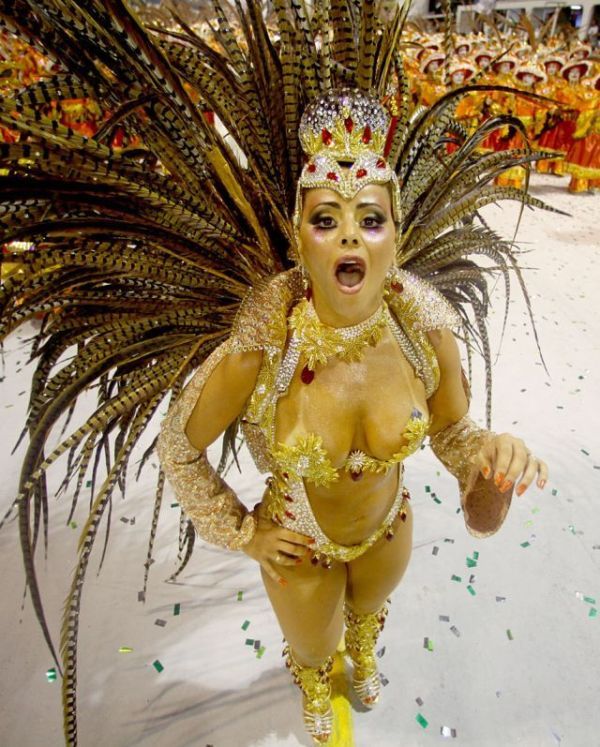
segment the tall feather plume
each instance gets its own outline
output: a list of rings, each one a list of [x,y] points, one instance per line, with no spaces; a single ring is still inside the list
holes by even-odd
[[[189,375],[228,335],[243,298],[252,285],[289,267],[295,185],[303,163],[297,135],[301,112],[316,95],[345,84],[373,90],[395,106],[396,127],[389,157],[403,185],[402,239],[398,259],[404,268],[430,280],[460,312],[466,343],[483,354],[490,384],[490,348],[485,323],[488,304],[486,276],[501,273],[509,296],[511,273],[525,292],[513,244],[495,235],[477,215],[481,207],[502,198],[544,208],[540,201],[517,191],[493,187],[493,178],[508,166],[531,163],[541,156],[527,148],[483,156],[477,148],[487,134],[510,120],[498,117],[468,136],[454,118],[455,106],[468,89],[451,92],[428,111],[419,111],[409,120],[409,90],[401,58],[402,31],[407,22],[408,5],[401,6],[388,21],[378,15],[375,0],[326,0],[313,18],[303,0],[273,0],[278,39],[271,39],[257,3],[213,3],[212,40],[210,44],[194,32],[192,15],[183,9],[135,12],[121,0],[0,0],[1,26],[42,50],[60,66],[55,74],[7,97],[0,103],[0,124],[18,134],[17,143],[0,143],[0,241],[9,247],[4,259],[22,267],[0,287],[0,339],[37,314],[46,317],[31,354],[36,364],[23,436],[27,441],[18,494],[7,516],[18,510],[21,543],[31,601],[50,649],[56,655],[35,566],[36,548],[51,521],[45,478],[47,469],[58,460],[66,463],[60,491],[71,499],[69,521],[81,509],[79,498],[88,479],[92,484],[89,515],[81,534],[78,561],[66,605],[61,637],[66,744],[77,744],[77,634],[83,582],[99,531],[108,542],[113,491],[127,491],[129,460],[152,415],[179,393]],[[94,137],[84,137],[48,115],[52,104],[75,98],[92,99],[102,111],[102,123]],[[193,525],[182,515],[178,530],[178,576],[186,568],[194,547]],[[165,477],[158,474],[143,583],[146,590]],[[96,410],[83,426],[70,424],[77,401],[89,391],[97,394]],[[124,132],[125,148],[112,147],[116,128]],[[215,112],[226,134],[208,122],[206,112]],[[50,449],[50,436],[61,426],[60,445]],[[484,273],[473,260],[483,256],[492,264]],[[10,245],[17,240],[33,244],[25,253]],[[450,137],[459,145],[452,155],[445,146]],[[151,446],[141,458],[140,469],[151,456]],[[448,15],[446,43],[452,38]]]

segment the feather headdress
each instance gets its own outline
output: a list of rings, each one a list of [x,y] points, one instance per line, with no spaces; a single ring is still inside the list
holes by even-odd
[[[187,377],[228,334],[243,299],[252,285],[288,267],[296,184],[303,165],[297,130],[303,110],[317,96],[338,87],[352,87],[386,100],[393,116],[387,158],[401,185],[401,238],[397,264],[433,283],[461,314],[465,339],[482,349],[489,370],[490,352],[485,325],[488,297],[485,274],[472,257],[486,255],[508,284],[510,267],[521,281],[511,243],[498,238],[476,215],[481,207],[504,198],[542,207],[540,201],[515,189],[494,187],[493,180],[504,168],[528,164],[543,156],[526,149],[481,155],[477,148],[495,127],[521,124],[509,116],[490,120],[469,136],[452,116],[464,89],[452,91],[427,111],[412,111],[399,43],[409,8],[403,4],[387,21],[377,16],[375,0],[323,0],[311,17],[299,0],[274,0],[277,37],[271,37],[258,2],[236,3],[236,19],[230,19],[215,0],[210,43],[175,12],[146,26],[123,0],[0,0],[0,27],[36,47],[54,62],[56,73],[2,98],[0,126],[16,134],[13,143],[0,143],[0,240],[6,248],[4,261],[20,263],[21,271],[10,276],[0,290],[1,338],[35,315],[43,315],[44,323],[31,351],[36,365],[23,437],[28,439],[16,501],[29,592],[48,645],[58,662],[45,617],[33,556],[41,533],[47,542],[48,504],[45,470],[64,455],[73,508],[90,474],[94,499],[80,539],[77,563],[65,610],[61,643],[66,742],[77,743],[76,698],[78,610],[90,553],[116,487],[124,489],[131,452],[162,402],[178,395]],[[55,105],[74,99],[93,100],[103,114],[94,136],[84,136],[52,115]],[[49,437],[60,418],[69,417],[79,396],[95,387],[98,407],[85,424],[68,432],[51,451]],[[150,565],[164,478],[159,474],[146,568]],[[193,548],[193,528],[183,520],[181,539],[183,568]],[[107,477],[97,478],[100,459],[107,461]],[[14,251],[15,242],[29,242],[31,251]],[[204,112],[215,114],[220,127],[213,126]],[[114,147],[117,129],[126,147]],[[446,146],[450,139],[459,145],[451,154]]]

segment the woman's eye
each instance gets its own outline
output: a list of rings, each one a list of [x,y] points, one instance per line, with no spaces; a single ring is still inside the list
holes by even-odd
[[[379,217],[375,216],[368,216],[363,219],[363,225],[368,228],[372,228],[379,227],[383,221]]]
[[[334,219],[330,216],[318,216],[314,221],[315,225],[320,228],[331,228],[335,226]]]

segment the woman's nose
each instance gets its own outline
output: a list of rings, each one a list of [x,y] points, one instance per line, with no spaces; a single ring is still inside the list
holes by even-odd
[[[358,245],[358,240],[355,236],[350,239],[345,237],[341,239],[341,242],[342,246],[346,246],[349,244],[354,245],[354,246]]]

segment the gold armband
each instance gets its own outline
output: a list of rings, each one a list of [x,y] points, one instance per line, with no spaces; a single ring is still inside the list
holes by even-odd
[[[199,536],[207,542],[232,550],[239,550],[252,539],[256,530],[256,519],[238,499],[234,492],[216,472],[209,462],[205,453],[194,448],[185,434],[185,426],[208,378],[221,360],[230,352],[228,342],[213,352],[196,373],[162,423],[157,449],[163,470],[180,504],[191,520]]]
[[[502,494],[491,478],[485,479],[481,474],[479,465],[475,463],[475,458],[483,445],[496,434],[479,427],[466,415],[457,422],[445,428],[431,437],[430,441],[433,452],[449,471],[458,479],[460,491],[461,503],[467,528],[471,535],[482,538],[495,534],[504,522],[512,499],[512,490]]]

